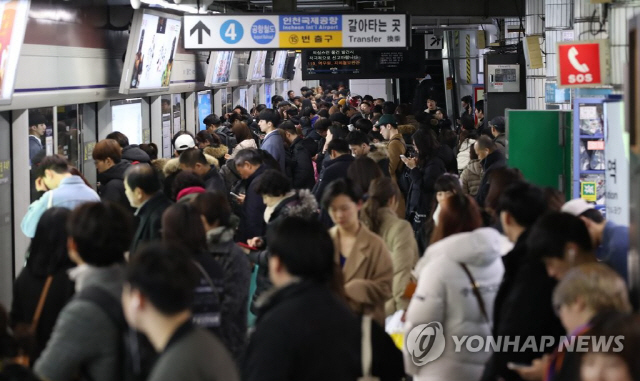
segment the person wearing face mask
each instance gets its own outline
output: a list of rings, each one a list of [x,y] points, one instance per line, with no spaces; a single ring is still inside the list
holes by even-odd
[[[256,187],[256,191],[262,198],[265,205],[264,220],[267,225],[267,232],[272,229],[288,217],[300,217],[308,220],[317,219],[318,213],[318,204],[313,194],[307,189],[292,189],[290,180],[284,174],[272,169],[265,171]],[[254,263],[259,265],[257,284],[253,299],[254,303],[262,293],[273,286],[269,280],[268,265],[269,251],[265,250],[267,245],[266,236],[254,237],[246,242],[251,246],[262,250],[254,251],[249,254],[249,259]],[[256,311],[253,303],[252,305],[252,311]]]

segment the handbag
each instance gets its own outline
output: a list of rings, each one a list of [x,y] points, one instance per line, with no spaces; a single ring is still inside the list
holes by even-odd
[[[478,285],[470,271],[467,266],[463,263],[458,263],[462,268],[470,280],[472,292],[474,295],[479,305],[481,313],[492,331],[493,329],[491,320],[488,315],[485,305],[484,301],[480,292]]]
[[[372,318],[366,314],[362,319],[362,333],[361,350],[362,372],[363,376],[358,378],[357,381],[380,381],[380,378],[375,377],[371,374],[372,358],[371,328],[372,322]]]
[[[20,342],[32,344],[29,347],[33,346],[36,342],[36,333],[38,325],[46,299],[53,279],[53,275],[49,275],[46,279],[45,283],[41,292],[39,300],[31,322],[29,325],[25,324],[25,323],[17,325],[13,332],[15,336]],[[30,353],[25,353],[25,350],[21,350],[19,354],[14,358],[14,362],[23,366],[30,367],[31,359]]]

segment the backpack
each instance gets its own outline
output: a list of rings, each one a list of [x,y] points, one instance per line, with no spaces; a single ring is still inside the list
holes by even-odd
[[[226,145],[230,153],[231,152],[232,152],[235,147],[237,146],[237,142],[235,137],[228,127],[219,127],[215,132],[219,137],[224,145]]]
[[[158,356],[155,350],[145,335],[129,327],[125,319],[122,308],[121,302],[104,289],[95,286],[83,289],[76,296],[77,299],[91,302],[98,306],[109,318],[118,329],[120,334],[120,343],[119,348],[121,363],[121,373],[119,379],[126,381],[139,381],[147,379]]]

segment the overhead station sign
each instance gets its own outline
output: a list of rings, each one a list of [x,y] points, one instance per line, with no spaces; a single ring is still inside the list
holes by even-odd
[[[187,15],[183,17],[184,26],[183,31],[185,49],[212,50],[287,49],[348,48],[407,48],[410,44],[409,34],[410,30],[409,16],[405,14],[353,14],[331,15],[262,15]]]

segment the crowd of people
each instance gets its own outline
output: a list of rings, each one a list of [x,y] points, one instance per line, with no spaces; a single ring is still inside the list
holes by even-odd
[[[537,380],[628,381],[640,379],[640,317],[633,314],[627,286],[628,228],[608,221],[591,205],[581,199],[565,202],[563,194],[528,183],[517,169],[506,166],[505,118],[484,119],[483,102],[462,97],[462,114],[453,121],[429,93],[411,106],[352,94],[342,86],[336,89],[302,88],[299,97],[292,90],[248,111],[239,106],[222,117],[212,114],[204,119],[205,128],[195,136],[182,130],[173,137],[174,157],[160,159],[155,144],[131,145],[125,135],[115,131],[96,144],[92,154],[99,175],[96,190],[60,155],[33,160],[35,188],[41,196],[31,204],[20,227],[31,242],[25,266],[15,282],[13,302],[8,312],[0,308],[0,379],[21,380],[358,380]],[[584,353],[566,352],[559,346],[488,351],[457,351],[453,336],[533,337],[625,336],[622,350],[604,350],[590,341]],[[425,338],[414,333],[437,321],[447,340],[440,358],[425,364],[415,360],[426,355]],[[391,321],[400,322],[401,343],[391,338]]]

